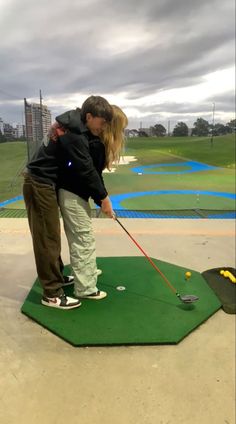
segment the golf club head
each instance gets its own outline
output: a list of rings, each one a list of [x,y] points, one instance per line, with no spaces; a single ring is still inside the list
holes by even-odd
[[[199,297],[198,297],[194,295],[186,295],[180,296],[182,295],[178,294],[177,295],[182,302],[185,303],[189,303],[187,304],[193,303],[199,300]]]

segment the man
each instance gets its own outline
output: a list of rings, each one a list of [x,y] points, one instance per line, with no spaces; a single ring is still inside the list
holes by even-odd
[[[33,244],[36,266],[39,279],[43,289],[43,296],[41,302],[43,305],[57,308],[65,310],[79,307],[81,304],[80,300],[66,296],[63,289],[64,279],[61,270],[61,264],[60,253],[61,249],[59,212],[57,200],[56,186],[58,177],[59,157],[58,159],[59,143],[50,139],[48,143],[42,145],[35,156],[27,166],[23,188],[23,193],[26,206]],[[98,136],[103,130],[106,123],[112,121],[112,109],[108,102],[103,98],[99,96],[90,96],[83,104],[80,112],[83,119],[83,125],[81,133],[79,135],[83,140],[91,134]],[[109,217],[113,217],[112,205],[105,189],[99,193],[102,211]],[[89,155],[89,151],[84,152],[86,164],[86,156],[87,154],[88,172],[88,179],[92,176],[91,184],[101,184],[100,177],[93,169]],[[77,115],[76,110],[70,112],[70,130],[73,131],[73,117],[75,120],[75,126],[77,129]],[[66,121],[62,123],[66,126]]]

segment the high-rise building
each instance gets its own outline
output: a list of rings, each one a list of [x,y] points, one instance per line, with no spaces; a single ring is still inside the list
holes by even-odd
[[[6,139],[7,140],[11,140],[15,138],[14,129],[12,125],[7,123],[4,123],[3,126],[3,132],[4,136]]]
[[[28,103],[25,97],[24,101],[25,119],[25,126],[26,136],[28,144],[28,157],[30,160],[34,153],[39,147],[42,143],[43,138],[47,133],[50,127],[51,123],[51,113],[48,109],[46,105],[39,104],[35,103]]]
[[[23,124],[16,124],[16,138],[24,138],[25,136],[25,125]]]

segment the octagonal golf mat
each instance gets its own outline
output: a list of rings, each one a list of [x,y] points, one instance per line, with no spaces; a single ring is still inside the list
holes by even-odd
[[[21,311],[44,327],[75,346],[158,344],[176,344],[207,319],[221,307],[221,303],[199,272],[191,270],[191,278],[185,281],[185,273],[188,269],[169,263],[153,259],[154,262],[181,295],[190,294],[198,296],[199,300],[192,304],[183,304],[169,288],[161,276],[150,264],[145,257],[109,257],[97,259],[97,265],[102,270],[102,274],[98,279],[98,287],[109,294],[104,300],[83,299],[81,307],[67,311],[60,310],[44,306],[40,303],[42,292],[38,279],[35,281],[22,307]],[[73,285],[64,289],[67,295],[73,295]]]

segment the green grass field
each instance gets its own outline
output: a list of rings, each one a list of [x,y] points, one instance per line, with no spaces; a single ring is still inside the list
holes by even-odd
[[[109,193],[112,194],[167,190],[187,190],[235,193],[235,136],[231,135],[226,137],[215,137],[211,146],[210,138],[189,137],[177,138],[170,137],[160,138],[140,138],[128,139],[126,143],[125,155],[134,155],[138,160],[127,165],[122,165],[118,167],[116,172],[109,175],[105,174],[105,180]],[[203,195],[171,195],[166,195],[138,197],[122,201],[122,206],[128,209],[155,210],[170,209],[218,209],[235,210],[235,200]],[[139,176],[131,171],[131,168],[146,165],[183,163],[187,161],[191,160],[218,167],[217,169],[186,174],[144,174]],[[186,170],[189,168],[178,166],[171,168],[161,167],[157,169],[154,165],[149,171],[177,171]]]
[[[229,135],[224,137],[215,137],[212,145],[210,138],[190,137],[184,137],[176,138],[172,137],[156,138],[135,138],[126,140],[124,156],[134,156],[137,160],[126,165],[119,165],[115,172],[103,174],[107,189],[111,195],[126,193],[163,190],[182,190],[211,191],[235,193],[235,135]],[[162,195],[164,196],[151,196],[129,199],[122,202],[123,207],[133,209],[173,209],[190,208],[222,209],[231,210],[236,208],[233,199],[201,196]],[[21,194],[22,178],[19,174],[23,168],[27,155],[27,145],[21,142],[0,143],[0,202],[14,197]],[[156,171],[155,164],[171,164],[185,162],[187,159],[218,167],[217,169],[186,174],[144,174],[140,176],[132,172],[131,168],[139,166],[154,165],[152,170]],[[158,168],[158,171],[180,171],[188,168],[183,168],[179,165],[174,168]],[[23,202],[16,202],[7,207],[20,208],[24,207]]]
[[[160,158],[161,162],[165,162],[163,155],[164,153],[169,160],[171,156],[197,161],[210,165],[227,168],[235,168],[235,136],[233,133],[232,135],[215,137],[212,145],[211,142],[210,137],[173,137],[151,138],[140,138],[128,139],[126,143],[126,154],[138,154],[140,164],[158,163]]]
[[[25,142],[8,142],[6,143],[1,143],[0,146],[0,202],[14,197],[22,193],[22,178],[19,174],[23,169],[27,159],[27,147]]]

